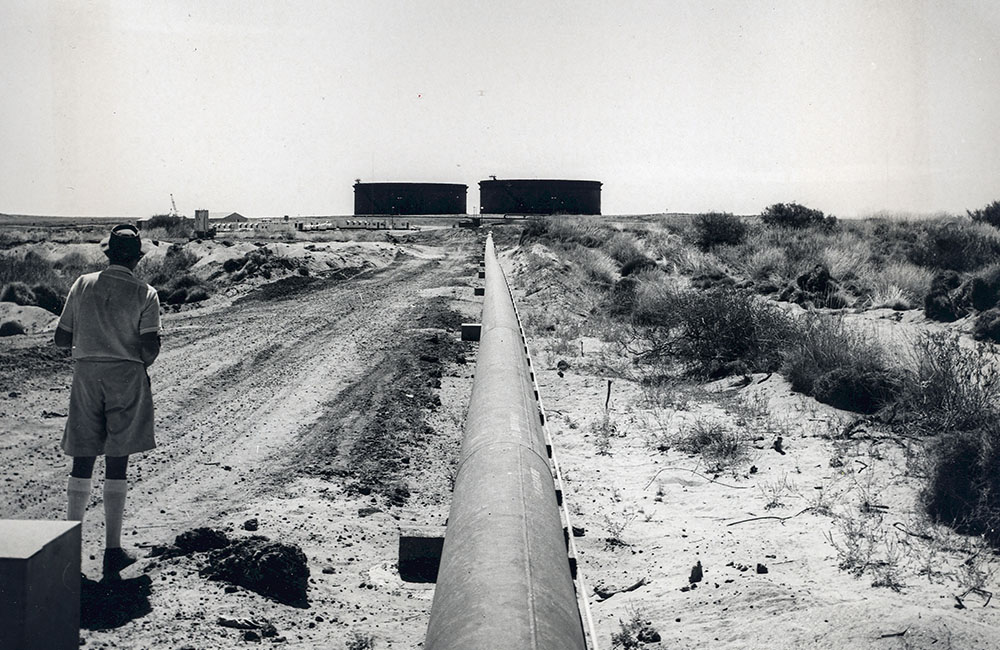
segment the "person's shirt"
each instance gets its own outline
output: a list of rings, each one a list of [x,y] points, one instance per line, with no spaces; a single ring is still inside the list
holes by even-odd
[[[71,287],[57,327],[73,334],[72,355],[73,359],[98,360],[124,360],[142,363],[140,338],[143,334],[160,332],[159,299],[154,288],[136,278],[127,267],[111,265],[105,270],[80,276]]]

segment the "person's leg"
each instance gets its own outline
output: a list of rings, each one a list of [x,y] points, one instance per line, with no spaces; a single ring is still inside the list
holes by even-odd
[[[104,496],[106,523],[105,575],[116,572],[135,562],[135,558],[121,548],[121,530],[127,489],[126,474],[129,455],[154,448],[153,429],[153,409],[151,392],[148,377],[141,363],[122,362],[117,364],[108,364],[103,382],[108,436],[105,447],[106,463],[106,476]]]
[[[127,473],[128,456],[106,456],[106,475],[103,494],[104,501],[106,532],[106,540],[104,556],[104,575],[115,574],[135,562],[135,558],[121,549],[121,533],[127,489],[126,473]]]
[[[105,429],[105,421],[101,397],[92,376],[95,363],[77,362],[74,367],[68,416],[64,429],[62,444],[63,451],[74,460],[68,481],[67,494],[68,498],[67,519],[71,520],[82,521],[89,498],[92,485],[91,479],[96,456],[103,453]]]
[[[96,457],[91,456],[87,457],[79,456],[73,458],[73,463],[67,485],[67,520],[82,521],[89,501],[92,485],[92,473]]]

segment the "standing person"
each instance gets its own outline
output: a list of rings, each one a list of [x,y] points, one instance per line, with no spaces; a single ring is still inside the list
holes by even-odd
[[[67,488],[67,519],[82,521],[91,491],[93,469],[97,455],[107,456],[103,489],[106,531],[103,571],[105,578],[116,578],[121,570],[135,562],[135,557],[121,548],[121,531],[127,487],[126,473],[129,455],[155,448],[152,394],[147,369],[157,357],[160,349],[159,301],[156,291],[132,273],[145,252],[139,233],[134,226],[126,224],[115,227],[101,245],[110,265],[105,270],[80,276],[71,287],[55,333],[55,345],[72,349],[74,368],[69,412],[61,447],[73,460]]]

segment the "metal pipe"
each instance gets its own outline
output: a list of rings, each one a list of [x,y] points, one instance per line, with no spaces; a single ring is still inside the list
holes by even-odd
[[[582,650],[586,648],[542,426],[517,315],[490,236],[485,244],[485,290],[481,332],[475,376],[425,646],[427,650],[511,649]]]

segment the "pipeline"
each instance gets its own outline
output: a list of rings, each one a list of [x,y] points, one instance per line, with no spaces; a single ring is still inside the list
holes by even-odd
[[[586,642],[572,578],[543,428],[543,416],[534,388],[526,347],[510,292],[489,236],[485,248],[485,292],[476,369],[434,598],[424,647],[428,650],[487,649],[586,650]]]

